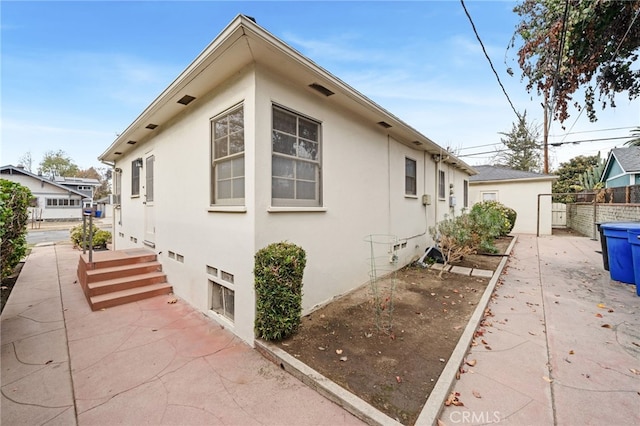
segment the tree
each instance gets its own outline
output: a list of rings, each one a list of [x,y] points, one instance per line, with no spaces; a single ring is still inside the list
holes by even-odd
[[[584,173],[594,167],[598,166],[601,162],[600,155],[592,156],[578,156],[571,159],[567,162],[561,163],[558,169],[552,173],[559,178],[552,184],[552,193],[576,193],[584,190],[580,179]],[[574,202],[574,197],[570,195],[555,196],[553,201],[560,202]]]
[[[63,150],[59,150],[57,151],[49,151],[45,153],[43,159],[39,165],[39,171],[46,175],[53,176],[64,176],[68,177],[75,176],[80,170],[70,157],[69,158]]]
[[[640,46],[640,1],[602,0],[525,0],[513,9],[521,18],[510,46],[515,47],[517,35],[523,40],[518,52],[518,62],[523,72],[522,78],[528,80],[527,91],[535,90],[551,102],[553,117],[563,123],[569,116],[567,109],[571,101],[578,110],[585,109],[591,122],[597,121],[595,101],[596,93],[603,109],[608,106],[615,107],[615,95],[626,91],[630,100],[640,96],[640,72],[634,64],[638,58],[637,50]],[[581,88],[585,89],[584,106],[572,96]]]
[[[94,194],[94,199],[98,200],[108,195],[109,193],[107,170],[106,168],[100,168],[96,169],[93,167],[84,170],[80,170],[76,173],[76,177],[91,179],[95,179],[100,182],[100,186],[96,187]]]
[[[31,191],[26,187],[14,182],[0,178],[0,274],[1,278],[11,275],[15,267],[25,255],[28,247],[26,240],[27,228],[27,224],[29,216],[28,209],[32,196]]]
[[[28,151],[19,158],[19,165],[25,166],[24,167],[26,171],[32,172],[33,161],[32,156],[30,151]]]
[[[499,132],[506,137],[500,140],[505,145],[506,149],[498,152],[494,158],[494,163],[503,166],[522,171],[540,171],[541,161],[540,145],[537,140],[540,134],[537,126],[526,124],[526,112],[518,118],[518,122],[513,124],[511,131],[507,133]]]
[[[626,144],[624,145],[631,146],[640,146],[640,127],[637,127],[631,131],[631,136],[634,138],[624,143]]]

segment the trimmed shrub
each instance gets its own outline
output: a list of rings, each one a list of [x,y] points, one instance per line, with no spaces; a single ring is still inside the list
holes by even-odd
[[[456,217],[451,217],[445,216],[445,219],[437,223],[437,225],[429,228],[430,236],[437,242],[443,257],[445,267],[439,273],[441,277],[447,265],[460,261],[465,256],[476,252],[477,239],[474,233],[470,215],[466,213]]]
[[[293,334],[298,328],[300,324],[302,305],[302,281],[306,260],[306,253],[302,248],[291,243],[284,242],[270,244],[256,253],[254,270],[256,298],[256,313],[255,328],[257,337],[267,340],[281,340]]]
[[[108,231],[102,230],[98,228],[95,224],[92,224],[93,232],[93,241],[92,248],[106,248],[107,243],[111,242],[112,234]],[[75,247],[82,248],[83,240],[82,231],[83,233],[83,225],[79,224],[70,230],[70,238]],[[87,239],[89,238],[89,224],[86,225]],[[87,244],[87,249],[89,248],[89,244]]]
[[[488,224],[490,228],[497,227],[498,234],[495,236],[505,236],[511,232],[515,224],[517,213],[512,209],[496,201],[485,201],[474,204],[469,214],[474,215],[481,220],[489,221]]]
[[[28,209],[32,196],[31,191],[26,187],[14,182],[4,179],[0,179],[0,251],[1,259],[0,272],[1,278],[11,275],[15,267],[26,254],[27,250],[26,233],[27,235],[27,224],[29,216]]]

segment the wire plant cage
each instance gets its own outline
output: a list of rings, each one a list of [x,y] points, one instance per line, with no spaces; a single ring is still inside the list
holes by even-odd
[[[393,322],[394,298],[396,287],[396,275],[398,260],[397,250],[400,246],[397,236],[386,234],[372,234],[365,237],[365,242],[369,244],[370,253],[369,264],[370,289],[372,294],[375,324],[378,331],[388,333],[392,330]]]

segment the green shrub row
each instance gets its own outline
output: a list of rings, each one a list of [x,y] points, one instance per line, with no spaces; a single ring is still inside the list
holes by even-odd
[[[256,313],[255,328],[257,337],[267,340],[279,340],[288,337],[298,329],[300,323],[302,304],[302,281],[304,269],[306,265],[306,253],[302,248],[291,243],[284,242],[270,244],[256,253],[254,270],[256,298]]]
[[[93,248],[106,248],[107,244],[111,242],[112,234],[108,231],[99,229],[95,224],[92,224],[93,234]],[[81,224],[74,227],[70,230],[70,238],[75,247],[82,247],[83,243],[83,225]],[[87,241],[89,238],[89,234],[90,228],[88,224],[86,226],[87,237]],[[89,249],[89,244],[87,244],[86,248]]]
[[[0,179],[0,249],[1,259],[0,273],[2,278],[11,275],[15,267],[26,254],[27,250],[26,233],[27,235],[27,224],[29,216],[28,209],[32,195],[29,189],[17,183],[4,179]]]

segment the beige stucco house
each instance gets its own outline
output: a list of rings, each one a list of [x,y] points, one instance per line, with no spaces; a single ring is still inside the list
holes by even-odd
[[[368,234],[394,235],[398,240],[386,249],[397,254],[396,269],[419,257],[431,243],[427,230],[445,215],[462,211],[472,168],[414,129],[247,18],[239,15],[130,125],[99,158],[114,167],[115,208],[113,233],[115,250],[146,246],[157,253],[175,293],[252,344],[254,337],[255,300],[253,281],[254,253],[271,243],[287,240],[305,248],[307,255],[304,283],[303,309],[305,313],[337,296],[369,281]]]
[[[495,200],[515,210],[517,214],[516,222],[512,232],[529,234],[552,235],[552,205],[551,201],[552,183],[558,178],[556,176],[510,169],[505,167],[483,165],[485,166],[473,166],[478,173],[470,178],[469,197],[472,205],[478,202],[489,200]]]

